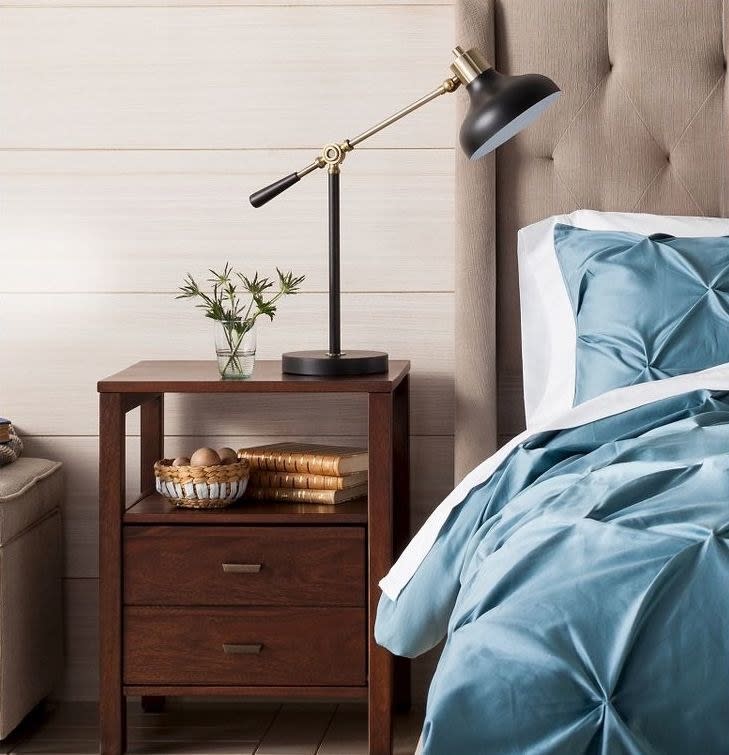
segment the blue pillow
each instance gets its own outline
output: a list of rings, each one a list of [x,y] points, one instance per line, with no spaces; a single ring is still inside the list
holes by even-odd
[[[660,234],[645,236],[628,232],[592,231],[557,223],[554,234],[554,245],[575,318],[577,335],[574,406],[614,388],[702,370],[729,361],[729,237],[681,238]]]

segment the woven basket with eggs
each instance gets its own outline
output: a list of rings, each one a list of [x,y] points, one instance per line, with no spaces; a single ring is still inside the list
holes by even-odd
[[[168,501],[178,507],[201,509],[223,508],[232,504],[244,494],[248,482],[250,466],[246,460],[238,460],[236,453],[231,449],[222,449],[218,452],[208,448],[199,449],[189,458],[163,459],[155,463],[154,468],[157,492]]]

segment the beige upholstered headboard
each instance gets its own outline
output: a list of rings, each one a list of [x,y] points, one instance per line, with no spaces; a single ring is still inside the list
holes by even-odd
[[[729,161],[727,55],[729,28],[729,0],[457,0],[457,39],[460,45],[480,47],[498,70],[507,73],[541,72],[553,78],[563,90],[563,97],[541,120],[485,160],[470,164],[459,154],[457,165],[456,355],[456,480],[524,426],[516,236],[518,228],[548,216],[581,208],[692,215],[725,215],[728,207],[725,187]],[[468,95],[460,94],[460,108],[465,109]]]

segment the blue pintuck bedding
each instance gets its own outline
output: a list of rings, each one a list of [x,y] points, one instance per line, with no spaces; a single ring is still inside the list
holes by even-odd
[[[649,404],[575,428],[536,435],[518,446],[487,481],[473,489],[451,514],[425,559],[395,601],[382,595],[376,623],[376,640],[398,655],[417,656],[445,638],[445,646],[429,692],[422,747],[425,755],[648,754],[729,753],[729,393],[696,390]]]

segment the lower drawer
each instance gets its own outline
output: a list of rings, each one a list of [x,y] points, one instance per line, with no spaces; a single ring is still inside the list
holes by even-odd
[[[133,685],[334,686],[358,686],[366,684],[366,615],[363,608],[182,608],[126,607],[124,614],[124,683]]]

